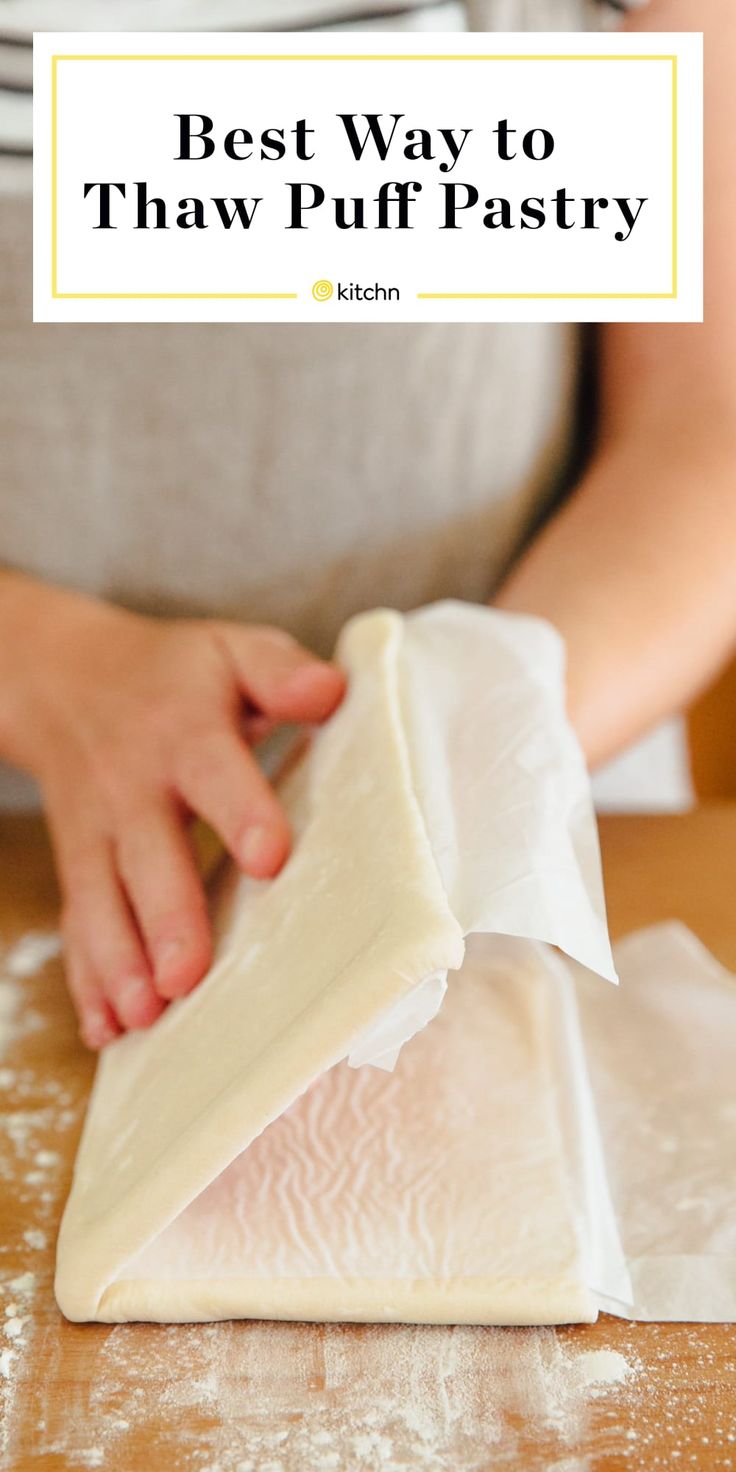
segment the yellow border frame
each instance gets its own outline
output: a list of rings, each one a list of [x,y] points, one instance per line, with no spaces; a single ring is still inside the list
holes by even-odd
[[[58,65],[59,61],[172,61],[195,60],[224,61],[377,61],[653,61],[670,63],[672,76],[672,288],[670,292],[647,293],[549,293],[417,292],[417,300],[673,300],[678,296],[678,57],[672,54],[597,53],[466,53],[272,53],[200,53],[168,54],[124,53],[78,54],[52,54],[51,98],[51,297],[58,300],[298,300],[298,292],[268,293],[71,293],[58,291],[57,157],[58,151],[57,121]]]

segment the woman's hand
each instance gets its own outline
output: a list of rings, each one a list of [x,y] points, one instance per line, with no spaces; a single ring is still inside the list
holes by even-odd
[[[312,656],[287,635],[275,629],[219,622],[153,620],[6,574],[0,581],[0,615],[8,641],[1,657],[4,691],[0,713],[0,753],[33,773],[42,786],[63,895],[63,925],[69,984],[85,1042],[98,1049],[123,1030],[153,1023],[169,999],[187,994],[209,968],[211,943],[205,898],[187,833],[188,819],[199,815],[215,829],[242,870],[255,877],[275,876],[289,854],[290,831],[277,797],[255,763],[248,744],[281,722],[321,723],[336,709],[345,689],[340,670]]]
[[[702,323],[611,322],[602,328],[601,408],[598,446],[574,493],[529,546],[495,599],[498,607],[548,618],[567,641],[568,711],[591,765],[607,760],[662,719],[686,707],[732,656],[736,640],[736,582],[733,551],[736,539],[736,197],[732,186],[733,156],[729,142],[736,129],[736,7],[731,0],[656,0],[628,16],[623,29],[633,37],[648,30],[705,32],[705,317]]]

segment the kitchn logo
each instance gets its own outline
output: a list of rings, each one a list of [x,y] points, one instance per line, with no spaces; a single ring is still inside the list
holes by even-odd
[[[354,302],[399,301],[401,296],[397,286],[384,286],[378,283],[368,285],[352,282],[334,284],[324,278],[314,283],[311,291],[316,302],[325,302],[331,300],[334,296],[337,301]]]

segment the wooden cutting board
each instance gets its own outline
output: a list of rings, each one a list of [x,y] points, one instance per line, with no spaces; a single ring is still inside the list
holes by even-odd
[[[0,972],[0,1023],[12,1036],[0,1065],[0,1468],[105,1468],[112,1472],[196,1472],[487,1472],[498,1468],[532,1472],[630,1472],[640,1469],[736,1469],[736,1331],[727,1326],[630,1325],[604,1316],[596,1325],[544,1330],[240,1323],[194,1326],[74,1326],[61,1320],[52,1293],[54,1239],[68,1184],[94,1063],[78,1042],[57,959],[39,973],[14,978]],[[601,828],[613,935],[675,915],[685,921],[725,964],[736,970],[736,804],[679,817],[606,819]],[[0,818],[0,943],[7,948],[26,932],[55,929],[57,899],[43,826],[33,819]]]

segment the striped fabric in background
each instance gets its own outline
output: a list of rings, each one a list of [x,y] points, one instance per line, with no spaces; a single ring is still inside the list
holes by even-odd
[[[32,35],[34,30],[119,31],[193,30],[253,31],[293,29],[432,31],[493,30],[541,30],[598,29],[616,24],[616,11],[626,8],[624,0],[0,0],[0,155],[10,158],[32,157]]]

